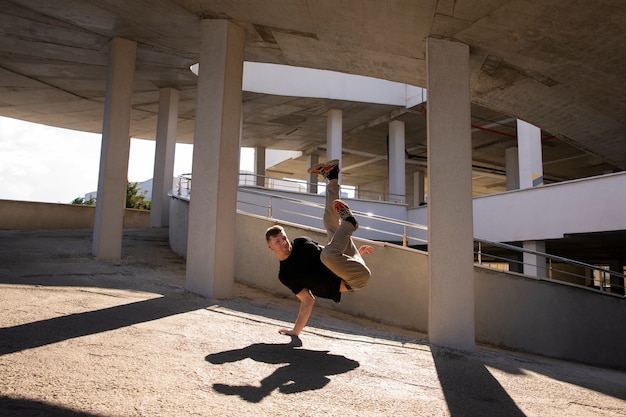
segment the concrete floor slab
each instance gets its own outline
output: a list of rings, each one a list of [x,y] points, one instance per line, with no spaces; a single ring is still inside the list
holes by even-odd
[[[125,230],[121,261],[100,261],[91,256],[91,231],[0,231],[0,416],[239,416],[243,415],[302,416],[493,416],[626,416],[626,373],[484,347],[470,353],[430,346],[425,335],[355,318],[316,306],[308,326],[298,339],[280,335],[277,328],[291,324],[297,313],[297,302],[237,284],[235,298],[227,300],[209,299],[184,291],[185,262],[169,250],[166,229]]]

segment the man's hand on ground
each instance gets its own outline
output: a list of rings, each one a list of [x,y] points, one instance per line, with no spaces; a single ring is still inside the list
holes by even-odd
[[[372,246],[366,245],[362,245],[358,250],[360,255],[362,256],[366,254],[370,254],[373,253],[374,249]]]
[[[281,328],[280,330],[279,328],[279,333],[284,335],[297,336],[298,336],[298,333],[296,333],[292,330],[294,329]]]

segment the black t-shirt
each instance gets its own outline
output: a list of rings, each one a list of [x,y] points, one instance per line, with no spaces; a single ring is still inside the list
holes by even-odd
[[[292,241],[292,252],[288,258],[280,262],[279,276],[279,280],[295,294],[297,294],[305,288],[309,289],[314,296],[318,297],[331,299],[338,303],[341,298],[341,294],[339,290],[341,279],[326,267],[320,260],[320,254],[323,248],[316,242],[307,237],[298,237]]]

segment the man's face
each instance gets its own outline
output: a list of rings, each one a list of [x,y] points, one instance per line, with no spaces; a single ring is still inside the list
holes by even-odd
[[[278,234],[270,237],[268,241],[268,247],[271,251],[275,253],[279,260],[283,260],[287,258],[290,254],[292,248],[291,243],[285,233],[282,231]]]

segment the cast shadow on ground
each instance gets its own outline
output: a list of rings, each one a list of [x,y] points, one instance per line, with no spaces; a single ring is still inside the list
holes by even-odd
[[[0,328],[0,356],[64,341],[71,339],[118,329],[204,308],[209,304],[208,300],[194,296],[188,296],[184,293],[179,293],[107,308],[57,317],[10,327]]]
[[[234,362],[249,358],[255,361],[270,364],[285,364],[285,366],[279,367],[270,375],[260,381],[260,386],[248,385],[231,385],[219,383],[213,384],[214,390],[225,395],[237,395],[250,403],[258,403],[277,389],[281,394],[288,394],[321,389],[330,382],[329,376],[349,372],[359,367],[359,363],[340,355],[331,354],[327,351],[319,351],[300,349],[302,343],[299,338],[292,336],[291,342],[286,344],[255,343],[243,348],[206,355],[206,360],[211,363],[217,365]]]
[[[44,402],[32,400],[0,396],[0,415],[5,416],[13,416],[11,417],[24,416],[51,417],[102,417],[102,415],[75,410]]]
[[[484,362],[478,357],[471,354],[432,345],[431,349],[437,373],[445,398],[451,416],[480,417],[492,415],[512,417],[521,417],[525,415],[501,385],[489,372]]]

